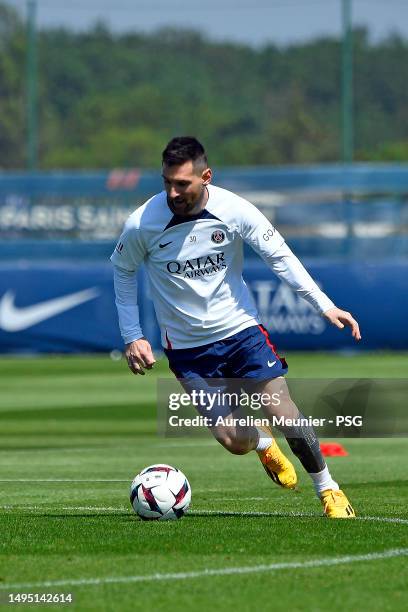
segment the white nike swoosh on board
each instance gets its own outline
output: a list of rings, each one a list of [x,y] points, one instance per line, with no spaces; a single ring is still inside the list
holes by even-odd
[[[273,367],[273,366],[276,362],[276,360],[272,362],[271,363],[268,359],[268,367]]]
[[[24,330],[50,318],[62,313],[92,299],[96,298],[101,293],[97,287],[91,288],[35,304],[30,306],[21,307],[16,307],[14,303],[15,297],[15,292],[11,290],[7,291],[3,296],[0,302],[0,328],[8,332],[15,332]]]

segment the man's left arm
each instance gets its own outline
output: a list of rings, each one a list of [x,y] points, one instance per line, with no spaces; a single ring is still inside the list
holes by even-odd
[[[358,323],[353,317],[350,312],[345,311],[337,307],[330,299],[318,286],[299,260],[294,254],[285,242],[272,254],[262,256],[271,269],[297,293],[305,299],[317,309],[328,321],[340,329],[342,329],[346,326],[350,327],[353,338],[358,341],[362,339]]]
[[[238,231],[242,238],[260,255],[267,265],[299,295],[312,305],[331,323],[340,329],[350,326],[353,338],[360,341],[361,337],[358,323],[350,313],[337,307],[318,286],[295,255],[288,246],[281,235],[271,224],[268,220],[255,206],[239,198],[237,205]]]

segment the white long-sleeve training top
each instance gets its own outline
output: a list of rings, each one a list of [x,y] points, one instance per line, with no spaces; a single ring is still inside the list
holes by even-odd
[[[333,307],[333,303],[319,288],[298,259],[289,248],[280,234],[253,204],[227,190],[209,184],[209,197],[205,208],[199,215],[187,217],[173,215],[168,206],[165,191],[155,195],[129,217],[111,259],[114,265],[115,292],[121,333],[125,343],[141,338],[143,334],[140,326],[137,299],[136,272],[141,263],[145,263],[155,310],[160,327],[163,347],[174,349],[196,347],[226,338],[260,322],[255,303],[242,276],[243,262],[243,241],[247,242],[263,259],[269,267],[295,291],[322,313]]]

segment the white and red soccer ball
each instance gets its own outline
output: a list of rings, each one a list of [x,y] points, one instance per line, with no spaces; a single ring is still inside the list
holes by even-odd
[[[130,501],[134,510],[139,517],[144,520],[173,520],[181,518],[186,513],[191,501],[191,487],[185,475],[179,470],[171,466],[163,464],[157,464],[145,468],[135,477],[131,485],[130,494]]]

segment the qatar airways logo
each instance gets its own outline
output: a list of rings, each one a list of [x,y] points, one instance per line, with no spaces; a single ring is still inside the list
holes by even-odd
[[[214,274],[226,268],[227,266],[224,259],[224,252],[214,254],[187,260],[183,262],[173,261],[168,262],[166,267],[169,273],[173,275],[178,275],[184,278],[196,278]]]

